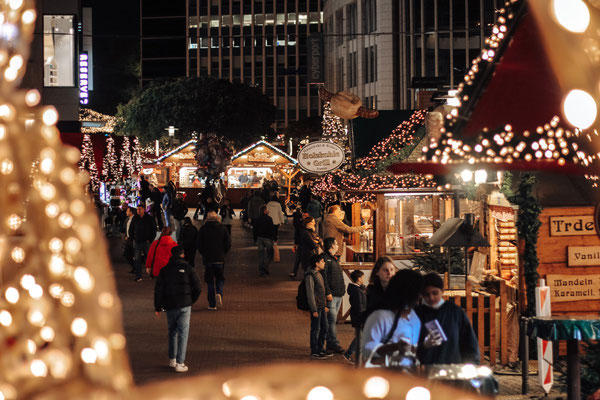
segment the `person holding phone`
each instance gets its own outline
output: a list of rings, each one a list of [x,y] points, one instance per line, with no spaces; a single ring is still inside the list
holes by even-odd
[[[438,346],[427,347],[419,346],[417,350],[417,356],[421,364],[445,364],[480,363],[480,353],[477,338],[464,310],[452,302],[443,300],[444,287],[442,278],[435,271],[424,275],[422,295],[423,303],[414,308],[422,324],[419,343],[423,343],[430,334],[440,337]]]

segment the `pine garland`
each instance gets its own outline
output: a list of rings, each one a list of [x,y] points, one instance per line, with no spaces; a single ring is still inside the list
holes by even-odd
[[[522,174],[520,180],[516,194],[509,199],[510,202],[519,206],[519,211],[517,225],[519,237],[524,240],[525,244],[523,259],[523,266],[527,298],[527,306],[525,314],[530,317],[535,315],[535,289],[537,285],[539,276],[537,270],[539,263],[537,252],[537,246],[538,234],[541,223],[539,218],[542,208],[533,193],[537,180],[534,173],[528,172]]]
[[[94,154],[93,147],[90,136],[86,133],[83,137],[81,155],[79,163],[79,170],[85,170],[89,173],[90,177],[90,185],[92,192],[97,192],[99,188],[99,181],[97,168]]]

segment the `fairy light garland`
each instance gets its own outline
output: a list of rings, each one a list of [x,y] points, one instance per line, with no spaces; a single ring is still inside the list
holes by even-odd
[[[509,23],[514,23],[519,7],[523,6],[523,0],[508,0],[499,11],[497,22],[492,28],[492,35],[485,40],[485,46],[480,53],[473,61],[470,69],[458,87],[457,97],[461,104],[446,116],[447,120],[439,141],[434,140],[422,149],[424,155],[418,158],[419,163],[429,161],[445,164],[460,163],[474,164],[479,163],[498,164],[502,163],[511,164],[516,161],[535,162],[556,162],[560,167],[569,162],[587,167],[599,159],[591,147],[591,134],[562,126],[560,118],[556,116],[543,125],[536,127],[535,131],[514,132],[510,123],[497,130],[484,129],[477,138],[454,139],[453,129],[459,120],[459,116],[463,115],[466,102],[470,100],[474,93],[473,83],[483,75],[489,64],[497,61],[499,48],[506,44]]]
[[[108,136],[106,140],[106,150],[105,155],[103,159],[103,166],[101,175],[104,181],[108,182],[117,180],[120,178],[118,164],[118,158],[116,152],[114,140],[111,136]]]
[[[97,167],[96,165],[93,147],[90,136],[86,133],[83,137],[81,155],[79,162],[79,166],[80,170],[84,170],[88,172],[90,177],[90,187],[93,193],[98,192],[99,186],[99,180]]]
[[[395,175],[383,171],[388,163],[394,162],[395,158],[404,153],[403,150],[416,145],[422,138],[416,135],[417,130],[423,126],[426,115],[426,110],[420,110],[413,113],[409,119],[403,122],[393,130],[392,134],[375,145],[366,157],[357,160],[357,172],[336,170],[316,180],[312,185],[313,192],[320,193],[327,200],[333,200],[339,191],[374,191],[384,189],[432,188],[444,189],[437,185],[430,175],[408,174]],[[374,200],[375,195],[371,193],[350,193],[345,196],[345,200],[351,202]]]
[[[81,132],[84,133],[113,133],[116,125],[117,119],[116,117],[100,113],[91,109],[83,108],[79,110],[79,122],[98,122],[102,123],[102,126],[85,126],[84,127],[82,123]]]

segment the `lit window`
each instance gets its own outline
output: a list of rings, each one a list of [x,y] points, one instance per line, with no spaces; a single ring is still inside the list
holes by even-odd
[[[44,70],[44,86],[71,87],[75,87],[75,51],[76,45],[74,27],[74,17],[71,15],[44,15],[43,20]]]

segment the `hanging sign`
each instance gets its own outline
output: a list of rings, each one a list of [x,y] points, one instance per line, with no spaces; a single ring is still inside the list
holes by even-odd
[[[594,220],[594,216],[590,215],[585,215],[583,216],[558,216],[550,217],[550,236],[569,236],[592,235],[596,235],[596,230]]]
[[[567,264],[569,267],[578,266],[600,266],[600,246],[568,246],[568,253]]]
[[[303,170],[313,173],[326,173],[334,170],[340,167],[345,162],[345,154],[344,149],[340,146],[331,142],[323,141],[309,143],[300,150],[297,157],[298,163]]]
[[[550,288],[551,302],[563,302],[585,300],[596,300],[600,299],[600,274],[592,275],[547,275],[546,278],[547,283]]]

